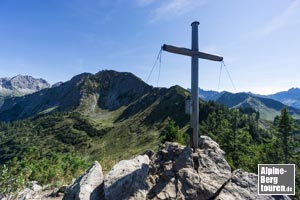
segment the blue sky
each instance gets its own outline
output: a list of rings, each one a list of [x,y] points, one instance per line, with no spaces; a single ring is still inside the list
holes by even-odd
[[[74,75],[85,72],[95,73],[104,69],[113,69],[119,71],[130,71],[146,81],[161,45],[165,43],[185,47],[191,47],[191,22],[199,20],[199,50],[223,56],[235,85],[238,91],[251,91],[256,93],[267,94],[294,87],[300,87],[300,35],[300,0],[294,0],[230,0],[224,1],[210,0],[61,0],[0,0],[0,77],[9,77],[19,74],[25,74],[43,78],[52,83],[69,80]],[[162,66],[158,86],[168,87],[177,84],[185,88],[190,87],[190,58],[183,56],[162,52]],[[200,60],[199,84],[201,88],[209,90],[218,90],[220,63]],[[234,91],[224,69],[221,78],[220,90]],[[157,86],[158,70],[158,65],[152,74],[149,84]]]

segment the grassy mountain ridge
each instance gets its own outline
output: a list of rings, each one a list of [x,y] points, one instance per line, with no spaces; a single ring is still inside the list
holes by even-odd
[[[84,79],[91,74],[82,74],[72,78],[71,80],[65,83],[58,87],[53,88],[49,88],[39,91],[35,93],[23,96],[10,98],[5,100],[3,104],[0,108],[0,120],[5,121],[12,121],[29,117],[33,116],[37,114],[42,113],[53,111],[68,111],[73,109],[79,106],[81,97],[82,99],[81,86],[83,85]]]
[[[156,150],[161,142],[161,133],[171,119],[177,121],[183,131],[187,131],[188,116],[184,114],[184,103],[189,93],[177,86],[170,88],[152,88],[130,74],[119,73],[110,71],[108,75],[109,79],[99,74],[91,76],[90,74],[77,77],[77,84],[67,82],[60,87],[66,88],[68,84],[77,86],[75,90],[81,89],[83,95],[80,100],[78,106],[69,111],[33,112],[31,117],[10,122],[0,122],[0,192],[7,193],[6,187],[13,191],[21,187],[29,180],[36,180],[43,184],[55,184],[69,183],[75,177],[82,173],[92,161],[96,160],[100,161],[105,172],[109,170],[118,160],[127,159],[135,155],[140,154],[149,149]],[[140,83],[143,87],[135,93],[122,88],[128,78],[133,87]],[[23,103],[25,98],[34,99],[35,95],[19,99],[16,103]],[[41,91],[48,95],[56,93],[57,89],[50,91]],[[115,94],[114,88],[121,92]],[[109,102],[113,99],[118,102]],[[98,86],[100,80],[102,87]],[[105,95],[106,99],[100,100]],[[41,98],[41,103],[46,99]],[[56,102],[55,98],[51,99]]]
[[[300,116],[300,110],[297,109],[292,107],[287,106],[279,102],[272,99],[261,97],[251,95],[247,93],[238,93],[234,94],[229,92],[224,92],[217,100],[217,102],[225,105],[229,107],[230,108],[251,108],[255,110],[260,112],[261,118],[271,121],[277,116],[280,115],[280,111],[285,107],[288,107],[289,114],[290,114],[295,118],[299,118]]]
[[[84,107],[84,105],[90,106],[88,100],[91,101],[90,97],[96,98],[93,107],[99,107],[105,109],[113,110],[130,103],[138,98],[152,88],[130,73],[121,73],[105,70],[107,71],[102,71],[94,75],[86,73],[75,76],[69,81],[62,84],[57,87],[45,89],[35,93],[20,97],[11,98],[4,101],[3,105],[0,108],[0,120],[5,121],[12,121],[29,117],[41,113],[45,113],[55,111],[70,111]]]
[[[142,152],[147,149],[152,149],[157,147],[160,142],[160,133],[170,120],[173,120],[183,128],[185,128],[189,120],[189,116],[184,114],[185,99],[189,97],[189,93],[179,86],[175,86],[170,88],[154,88],[149,86],[140,79],[129,73],[121,73],[113,71],[102,71],[94,75],[90,74],[82,74],[77,76],[57,87],[43,90],[39,92],[22,97],[11,99],[5,102],[0,111],[0,118],[5,121],[16,121],[8,124],[22,124],[24,130],[34,133],[34,138],[42,144],[45,143],[44,139],[62,148],[55,149],[59,152],[76,152],[89,160],[99,160],[108,163],[112,161],[117,161]],[[25,149],[15,152],[22,144],[18,142],[14,145],[15,140],[19,141],[15,137],[8,139],[9,140],[1,144],[5,147],[2,150],[3,155],[0,159],[0,163],[4,163],[17,155],[21,155],[29,149]],[[67,150],[62,149],[65,145],[72,148]],[[6,130],[3,130],[3,134],[7,136]],[[11,132],[14,136],[19,133]],[[14,141],[11,146],[9,141]],[[109,170],[109,165],[105,170]],[[30,142],[28,146],[32,146]],[[17,120],[24,118],[24,120]]]

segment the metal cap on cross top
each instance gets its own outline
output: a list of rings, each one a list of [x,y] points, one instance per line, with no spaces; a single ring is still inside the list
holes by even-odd
[[[195,25],[199,25],[201,23],[197,21],[195,21],[191,23],[191,26]]]
[[[191,49],[180,47],[173,46],[165,44],[162,47],[163,50],[169,52],[182,55],[189,56],[191,57],[191,86],[192,100],[191,104],[192,106],[191,121],[191,125],[193,130],[192,141],[192,146],[194,149],[198,148],[198,144],[199,122],[199,106],[198,87],[198,83],[199,61],[198,63],[199,58],[214,61],[219,61],[219,62],[223,61],[223,57],[218,56],[201,52],[198,51],[198,25],[201,24],[197,21],[195,21],[190,25],[192,26],[192,30]]]

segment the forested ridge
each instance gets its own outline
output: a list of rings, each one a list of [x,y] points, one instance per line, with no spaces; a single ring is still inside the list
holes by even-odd
[[[241,168],[251,172],[257,173],[258,164],[289,164],[295,164],[296,170],[296,194],[295,199],[299,198],[300,180],[300,124],[299,120],[294,120],[288,113],[287,108],[282,109],[280,116],[275,117],[274,122],[269,122],[264,120],[260,120],[258,111],[250,109],[242,110],[226,108],[213,102],[203,104],[203,111],[201,119],[201,132],[213,138],[221,147],[226,153],[226,158],[233,169]]]

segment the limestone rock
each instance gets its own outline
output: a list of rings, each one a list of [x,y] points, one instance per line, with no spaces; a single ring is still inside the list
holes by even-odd
[[[148,183],[151,188],[148,195],[148,199],[209,199],[213,197],[220,187],[221,188],[231,177],[231,169],[224,157],[224,153],[215,142],[208,137],[201,137],[200,142],[200,147],[203,149],[197,149],[195,153],[193,153],[192,149],[187,147],[182,147],[178,144],[169,142],[165,143],[157,154],[151,165],[150,174],[148,178]]]
[[[66,189],[65,194],[63,199],[66,200],[95,200],[102,199],[103,193],[103,177],[102,168],[100,164],[96,161],[95,161],[93,165],[82,175],[76,179],[74,183],[67,188]]]
[[[177,158],[174,163],[174,171],[178,172],[180,169],[185,168],[193,168],[193,160],[192,153],[193,153],[191,148],[184,148]]]
[[[152,159],[150,169],[150,174],[147,180],[150,190],[148,194],[148,199],[184,199],[184,191],[181,191],[181,189],[185,189],[181,182],[183,179],[185,173],[181,170],[186,169],[187,173],[197,173],[193,168],[192,148],[183,147],[176,143],[166,142]]]
[[[201,190],[202,192],[201,178],[197,172],[191,168],[182,168],[178,173],[179,181],[180,185],[178,187],[181,193],[182,200],[183,199],[191,199],[189,200],[196,199],[201,199]]]
[[[197,149],[195,154],[193,155],[196,169],[198,173],[201,178],[201,190],[199,195],[204,199],[208,199],[214,196],[214,195],[218,190],[220,188],[231,178],[231,169],[229,165],[225,159],[225,152],[220,149],[219,145],[210,138],[206,136],[200,136],[200,149]]]
[[[155,154],[151,151],[147,151],[142,155],[130,160],[124,160],[117,163],[109,173],[103,179],[101,167],[97,162],[83,175],[77,179],[73,185],[68,187],[64,199],[90,199],[94,200],[98,199],[113,200],[143,200],[147,199],[152,200],[208,200],[212,199],[221,200],[280,200],[291,200],[286,196],[258,196],[257,191],[257,186],[258,178],[256,174],[237,170],[231,173],[231,169],[225,158],[225,152],[220,149],[219,145],[210,138],[206,136],[201,136],[199,146],[194,152],[191,148],[182,146],[176,143],[168,142],[161,146],[160,150]],[[92,184],[95,189],[90,189]]]
[[[129,160],[125,160],[121,161],[115,165],[111,171],[105,176],[104,183],[104,188],[105,196],[106,200],[114,200],[119,199],[117,200],[130,199],[137,199],[139,200],[146,199],[146,195],[148,191],[148,186],[146,180],[149,170],[149,163],[150,161],[147,155],[137,156],[136,158]]]
[[[241,170],[235,170],[231,179],[221,191],[219,195],[216,198],[216,200],[241,200],[248,199],[267,200],[290,200],[290,198],[286,196],[274,196],[258,195],[257,187],[258,177],[256,174],[252,173],[245,172]]]
[[[30,187],[26,188],[19,192],[17,199],[20,200],[37,200],[42,198],[38,195],[38,192],[42,191],[42,186],[38,185],[39,184],[35,181],[33,181],[30,183]]]

